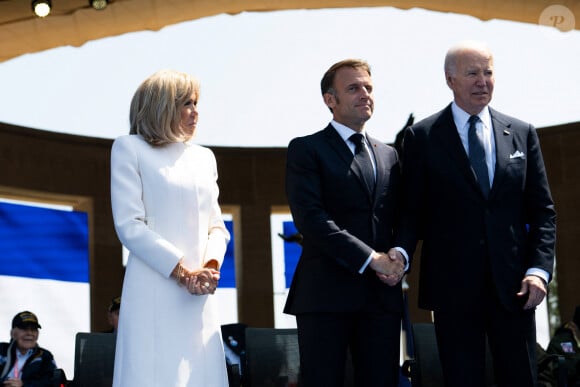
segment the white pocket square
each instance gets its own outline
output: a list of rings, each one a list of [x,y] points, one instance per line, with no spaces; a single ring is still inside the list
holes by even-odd
[[[511,159],[520,158],[525,159],[525,154],[522,152],[518,150],[517,149],[514,153],[509,155],[510,160]]]

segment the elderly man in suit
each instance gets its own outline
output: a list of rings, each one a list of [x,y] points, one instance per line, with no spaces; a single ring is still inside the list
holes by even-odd
[[[493,55],[483,43],[465,42],[450,48],[445,59],[445,76],[455,100],[443,110],[417,123],[406,131],[403,148],[403,172],[405,203],[401,225],[397,232],[396,244],[412,256],[417,240],[422,239],[419,292],[419,307],[434,311],[434,321],[445,382],[448,387],[478,387],[484,385],[486,337],[492,354],[496,383],[501,387],[535,386],[536,373],[535,356],[535,308],[544,298],[552,275],[555,243],[555,211],[549,188],[537,133],[532,125],[501,113],[489,107],[494,87]]]
[[[359,386],[397,386],[398,375],[400,330],[402,310],[402,294],[400,282],[405,264],[404,259],[383,253],[391,247],[400,176],[398,157],[395,149],[367,135],[364,125],[371,116],[374,108],[373,89],[369,65],[364,61],[349,59],[334,64],[325,74],[321,82],[321,89],[325,103],[333,114],[333,119],[327,127],[319,132],[292,140],[288,146],[286,185],[288,201],[298,231],[303,235],[302,252],[292,283],[284,312],[296,315],[301,363],[301,386],[325,387],[343,386],[345,375],[345,361],[349,349],[352,357],[355,383]]]

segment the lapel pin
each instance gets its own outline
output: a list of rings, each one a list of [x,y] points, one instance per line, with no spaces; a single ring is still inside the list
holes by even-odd
[[[504,135],[508,135],[511,133],[507,130],[504,130],[503,133]]]

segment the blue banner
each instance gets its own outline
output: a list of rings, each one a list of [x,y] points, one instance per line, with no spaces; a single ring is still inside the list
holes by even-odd
[[[89,243],[88,216],[86,212],[67,211],[16,204],[0,202],[0,275],[75,282],[89,282]]]
[[[290,286],[301,252],[301,245],[297,242],[291,242],[285,241],[284,246],[285,277],[286,288],[290,288]],[[283,224],[283,234],[286,236],[292,236],[298,233],[297,229],[292,221],[284,221]]]
[[[220,277],[219,284],[220,288],[236,288],[235,271],[235,267],[234,248],[235,244],[234,240],[233,221],[229,220],[224,221],[226,227],[230,234],[231,239],[227,246],[226,252],[224,258],[222,265],[220,268]]]

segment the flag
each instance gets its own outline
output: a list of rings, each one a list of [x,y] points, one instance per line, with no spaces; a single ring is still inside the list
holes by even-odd
[[[90,332],[89,244],[88,214],[63,207],[55,208],[40,207],[31,203],[0,201],[0,333],[7,337],[0,336],[0,341],[9,341],[12,317],[21,311],[28,310],[36,314],[42,327],[39,331],[39,345],[52,352],[58,367],[64,369],[69,380],[73,378],[74,366],[75,336],[77,332]]]

